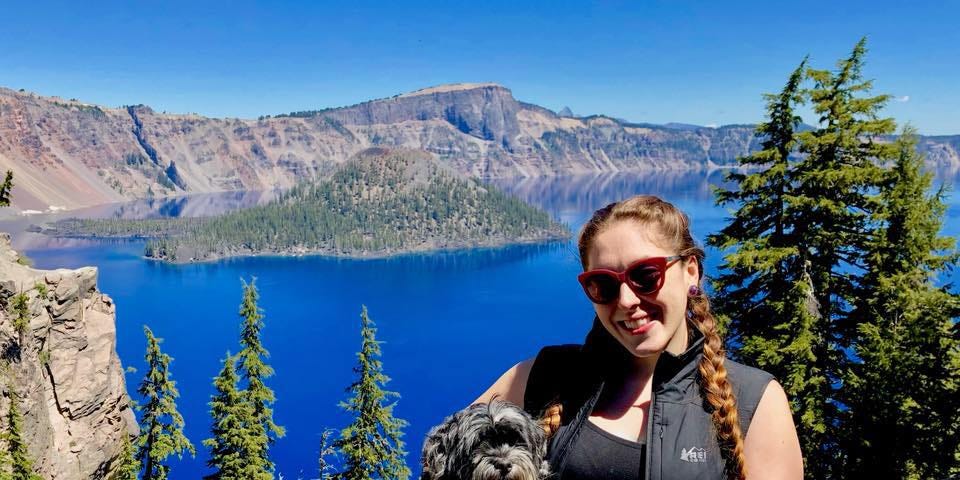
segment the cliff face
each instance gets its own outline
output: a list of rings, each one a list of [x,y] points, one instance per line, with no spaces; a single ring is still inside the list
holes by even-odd
[[[0,344],[2,348],[3,396],[0,400],[0,413],[4,419],[11,400],[11,391],[16,393],[23,418],[24,437],[36,470],[46,480],[69,480],[106,477],[117,467],[115,459],[120,453],[122,434],[137,432],[137,424],[127,396],[123,372],[115,347],[115,308],[110,298],[96,290],[97,270],[91,267],[72,270],[41,271],[17,264],[18,254],[10,248],[10,236],[4,233],[0,237],[0,301],[5,307],[0,314]],[[23,292],[27,297],[29,325],[24,333],[18,333],[13,326],[13,297]]]
[[[351,106],[255,120],[214,119],[191,115],[162,115],[145,106],[106,108],[0,88],[0,169],[13,168],[17,181],[13,196],[18,208],[43,210],[53,206],[72,208],[106,202],[189,193],[287,188],[300,180],[328,176],[336,166],[363,149],[379,146],[428,150],[459,173],[494,178],[656,170],[690,170],[728,164],[758,146],[750,124],[710,128],[633,124],[601,116],[581,118],[562,116],[542,107],[516,101],[509,90],[496,84],[458,84],[435,87]],[[960,136],[922,137],[919,145],[934,166],[960,168]]]

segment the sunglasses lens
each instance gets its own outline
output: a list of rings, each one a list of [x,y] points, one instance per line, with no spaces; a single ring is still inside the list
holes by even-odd
[[[658,288],[662,275],[660,269],[654,265],[644,265],[640,264],[626,273],[627,279],[638,293],[647,294],[655,292]]]
[[[584,279],[583,284],[585,290],[589,298],[594,302],[600,304],[610,303],[618,297],[620,285],[619,281],[613,276],[602,274],[595,274]]]

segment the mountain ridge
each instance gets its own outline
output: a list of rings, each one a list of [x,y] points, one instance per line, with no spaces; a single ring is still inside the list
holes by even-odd
[[[758,148],[752,125],[693,128],[629,122],[602,115],[566,117],[546,108],[515,99],[509,89],[496,83],[467,83],[436,86],[354,105],[251,119],[209,118],[194,114],[162,114],[143,104],[114,108],[0,88],[0,169],[11,169],[15,172],[14,204],[20,209],[46,210],[52,207],[73,208],[143,198],[226,191],[289,188],[303,178],[324,178],[355,153],[370,147],[410,148],[428,151],[453,170],[474,177],[499,178],[590,174],[626,171],[674,170],[693,171],[731,165],[736,158]],[[960,168],[960,136],[920,137],[920,147],[934,167]]]

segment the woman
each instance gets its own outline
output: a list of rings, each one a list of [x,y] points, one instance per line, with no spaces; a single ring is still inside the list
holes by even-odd
[[[722,342],[701,285],[704,252],[693,242],[686,215],[670,204],[652,196],[639,196],[599,209],[581,231],[578,244],[583,271],[578,277],[597,314],[594,324],[583,345],[543,348],[536,358],[519,363],[506,372],[474,402],[487,402],[496,396],[520,405],[541,419],[551,438],[549,460],[557,480],[585,478],[703,479],[802,479],[803,464],[798,439],[784,390],[768,373],[725,359]]]

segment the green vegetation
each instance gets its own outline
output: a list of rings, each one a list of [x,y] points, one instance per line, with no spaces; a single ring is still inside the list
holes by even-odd
[[[37,290],[39,298],[42,300],[48,300],[48,289],[46,283],[39,281],[34,285],[34,289]]]
[[[12,189],[14,185],[13,181],[14,173],[9,169],[6,173],[5,178],[2,184],[0,184],[0,207],[10,206],[11,197]]]
[[[960,339],[956,334],[960,295],[935,286],[936,275],[954,266],[958,259],[952,240],[938,236],[944,213],[943,190],[928,195],[932,177],[925,173],[910,130],[893,144],[888,141],[897,127],[892,119],[879,116],[888,95],[868,96],[872,85],[861,77],[866,44],[862,39],[834,71],[806,68],[806,60],[795,70],[779,95],[768,95],[768,120],[758,126],[757,135],[763,139],[762,150],[739,161],[754,171],[727,176],[737,188],[717,191],[718,204],[737,207],[729,224],[707,241],[725,252],[721,273],[715,282],[717,309],[737,347],[736,356],[773,373],[788,391],[806,463],[805,474],[809,479],[860,478],[939,478],[959,472],[960,438]],[[800,132],[795,106],[809,101],[819,120],[813,129]]]
[[[224,480],[273,480],[274,465],[268,456],[268,448],[276,439],[284,435],[284,429],[274,423],[271,406],[275,400],[274,392],[265,385],[265,380],[273,375],[273,370],[265,361],[269,354],[261,343],[260,334],[263,327],[263,315],[257,303],[259,297],[254,281],[243,284],[243,298],[239,312],[243,323],[240,341],[241,351],[234,357],[228,352],[221,371],[214,381],[216,393],[211,400],[210,405],[213,422],[211,429],[213,437],[204,441],[204,445],[211,449],[211,457],[207,465],[215,469],[214,477]],[[237,389],[240,382],[245,386],[241,389]]]
[[[956,319],[960,317],[960,295],[934,286],[936,275],[956,265],[958,258],[953,239],[939,236],[946,208],[943,188],[931,194],[932,174],[923,172],[923,158],[917,154],[913,131],[908,129],[896,144],[896,161],[880,183],[876,210],[871,214],[876,226],[863,258],[866,268],[850,318],[857,329],[852,339],[857,359],[842,376],[845,387],[839,393],[840,401],[849,408],[841,416],[845,428],[840,439],[847,456],[842,476],[887,477],[915,479],[944,478],[959,471],[960,463],[955,455],[960,453],[960,343],[956,336]]]
[[[257,478],[257,470],[250,471],[248,447],[246,440],[249,435],[249,426],[252,422],[252,410],[237,388],[238,377],[235,368],[237,359],[228,352],[221,371],[213,382],[216,392],[209,403],[212,420],[211,432],[213,436],[203,441],[204,445],[210,449],[210,456],[207,465],[215,470],[212,477],[224,480],[238,480],[246,478]]]
[[[0,475],[13,480],[41,480],[40,476],[33,472],[33,462],[30,458],[23,435],[23,420],[20,413],[19,399],[17,394],[10,390],[10,403],[7,418],[6,431],[3,436],[6,443],[6,454],[3,458],[8,464],[0,466]]]
[[[340,256],[379,256],[436,249],[499,245],[520,241],[539,241],[564,238],[570,234],[565,227],[553,221],[548,214],[473,179],[462,179],[446,172],[425,153],[376,151],[359,157],[344,165],[328,181],[298,185],[272,203],[226,214],[218,217],[138,220],[101,219],[70,219],[58,222],[40,231],[57,236],[146,237],[154,239],[147,244],[145,256],[174,262],[202,261],[241,255],[317,253]]]
[[[101,119],[105,118],[106,114],[99,106],[93,105],[70,103],[70,104],[54,101],[53,100],[52,104],[65,109],[74,110],[93,116],[94,118]],[[71,102],[77,102],[77,99],[71,99]]]
[[[142,480],[164,480],[168,478],[169,467],[163,463],[170,455],[175,454],[182,458],[184,451],[195,456],[195,449],[183,433],[184,421],[176,406],[176,399],[180,396],[171,377],[169,367],[172,358],[160,350],[162,339],[156,338],[148,327],[144,326],[144,332],[147,338],[147,350],[145,358],[149,370],[137,389],[144,402],[140,409],[142,416],[140,423],[142,429],[138,441],[137,459],[143,467]]]
[[[353,370],[359,377],[347,390],[353,397],[339,405],[354,416],[354,421],[341,431],[340,438],[333,444],[345,455],[346,469],[336,477],[347,480],[392,479],[407,479],[411,473],[404,461],[405,454],[402,429],[408,422],[393,416],[393,409],[396,403],[386,403],[390,397],[399,397],[399,394],[383,389],[389,379],[383,372],[379,342],[375,338],[376,329],[364,305],[361,312],[361,328],[362,344],[357,356],[357,364]]]
[[[122,446],[121,453],[119,457],[120,465],[113,480],[138,480],[139,473],[142,467],[136,457],[136,451],[129,435],[123,435]]]
[[[268,448],[276,439],[284,435],[284,429],[274,423],[271,405],[276,401],[273,391],[265,385],[265,380],[273,375],[273,369],[265,361],[269,354],[262,344],[260,338],[263,325],[263,315],[257,303],[259,296],[254,280],[243,285],[243,298],[239,312],[243,322],[240,341],[241,349],[238,355],[238,374],[245,387],[241,392],[251,411],[250,435],[248,441],[251,446],[248,461],[264,473],[255,477],[272,479],[273,464],[268,458]]]

